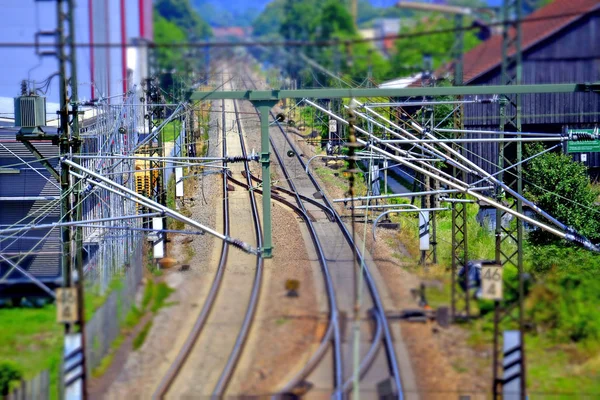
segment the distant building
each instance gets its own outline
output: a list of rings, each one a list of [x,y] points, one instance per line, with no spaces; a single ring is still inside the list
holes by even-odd
[[[223,39],[225,40],[234,38],[237,39],[245,39],[251,36],[252,31],[251,27],[243,27],[234,26],[230,27],[213,27],[212,29],[213,35],[215,39]]]
[[[75,2],[74,16],[76,23],[74,35],[78,45],[76,52],[79,98],[84,101],[101,97],[109,98],[117,104],[121,99],[121,95],[147,76],[147,44],[153,41],[153,17],[152,0],[86,0]],[[36,32],[52,32],[57,29],[56,16],[56,1],[16,0],[2,0],[3,12],[3,22],[0,26],[0,36],[5,42],[28,43],[37,42]],[[4,63],[0,77],[0,97],[12,97],[20,94],[20,80],[25,79],[31,80],[31,86],[44,87],[46,79],[52,76],[58,69],[57,57],[51,55],[40,57],[33,46],[0,48],[0,57],[4,60],[16,60],[20,62]],[[55,102],[59,101],[58,80],[54,78],[48,87],[48,100]],[[38,40],[43,44],[51,45],[58,40],[48,35]],[[38,49],[50,51],[54,47],[46,47]]]
[[[58,222],[60,218],[60,187],[57,181],[24,145],[14,138],[20,129],[15,127],[2,127],[0,133],[0,229],[23,227],[32,224],[49,224]],[[50,288],[60,285],[62,281],[60,267],[60,229],[43,228],[0,235],[0,277],[5,277],[0,283],[0,297],[16,295],[19,297],[43,293],[32,281],[13,265],[17,266]],[[57,169],[59,148],[49,142],[39,142],[35,145],[44,158],[48,158],[53,167]],[[47,133],[56,133],[56,129],[45,127]]]
[[[383,38],[383,40],[377,41],[375,43],[376,45],[384,55],[389,57],[393,52],[396,38],[399,33],[401,25],[401,20],[398,18],[381,18],[375,20],[373,24],[373,29],[374,37]]]
[[[90,82],[89,89],[80,90],[80,97],[91,99],[116,96],[125,93],[134,85],[140,85],[143,79],[148,76],[148,57],[147,44],[153,42],[153,9],[152,0],[96,0],[77,2],[76,12],[80,21],[87,21],[87,30],[77,30],[77,42],[91,44],[89,48],[79,50],[78,59],[82,61],[78,78],[79,82]],[[122,47],[103,47],[102,43],[120,44]],[[120,101],[116,97],[115,102]]]
[[[525,18],[522,24],[522,84],[584,83],[600,81],[600,3],[596,0],[555,0],[554,2],[536,11]],[[569,128],[592,128],[600,122],[600,95],[596,93],[578,93],[574,94],[527,94],[522,96],[522,130],[531,132],[560,133]],[[497,34],[464,55],[464,81],[466,85],[501,85],[502,37]],[[469,129],[499,130],[499,104],[467,104],[464,109],[465,127]],[[478,143],[467,146],[470,151],[489,160],[498,160],[498,146],[491,144]],[[574,160],[585,162],[593,176],[598,176],[600,167],[600,153],[574,153]],[[471,156],[480,166],[490,171],[494,170],[493,166],[476,156]]]

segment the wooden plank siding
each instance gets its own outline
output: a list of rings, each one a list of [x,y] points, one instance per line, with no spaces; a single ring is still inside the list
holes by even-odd
[[[591,13],[530,48],[523,55],[523,84],[600,82],[600,11]],[[573,94],[534,94],[522,96],[522,119],[523,131],[557,133],[563,132],[567,128],[592,128],[600,124],[600,93],[575,93]],[[464,107],[465,128],[472,129],[499,130],[499,104],[469,104]],[[468,85],[501,85],[501,67],[497,66],[483,75],[469,82]],[[496,161],[498,152],[497,145],[476,143],[465,146],[468,150],[488,159]],[[600,153],[588,153],[586,165],[591,168],[593,178],[598,179],[600,167]],[[484,168],[490,172],[496,170],[488,163],[482,161]],[[490,137],[490,135],[473,135],[473,137]],[[573,159],[579,161],[580,154],[576,154]],[[474,161],[479,157],[471,155]]]

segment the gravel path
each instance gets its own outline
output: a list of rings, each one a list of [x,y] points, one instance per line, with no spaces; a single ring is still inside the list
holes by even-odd
[[[170,306],[162,309],[155,315],[152,327],[142,347],[137,351],[131,352],[116,379],[110,387],[106,388],[104,398],[115,399],[145,399],[150,397],[186,338],[200,310],[213,277],[216,266],[210,264],[210,257],[214,244],[221,244],[211,235],[194,235],[190,246],[194,254],[190,262],[190,271],[180,272],[175,269],[166,272],[164,279],[175,291],[169,298]],[[219,175],[209,175],[195,181],[192,196],[193,200],[186,199],[192,219],[211,227],[215,226],[215,204],[222,196]],[[169,250],[169,256],[175,258],[181,263],[190,255],[181,243],[185,236],[181,235],[173,235]],[[209,156],[221,156],[216,127],[218,114],[211,113],[209,152]],[[213,110],[221,106],[218,102],[213,102]]]

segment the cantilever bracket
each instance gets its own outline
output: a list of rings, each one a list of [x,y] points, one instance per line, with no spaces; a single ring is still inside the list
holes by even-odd
[[[594,92],[600,94],[600,82],[596,82],[592,83],[587,83],[583,84],[584,90],[585,91]]]
[[[60,183],[60,175],[56,170],[31,143],[30,141],[25,138],[21,138],[19,139],[38,160]]]

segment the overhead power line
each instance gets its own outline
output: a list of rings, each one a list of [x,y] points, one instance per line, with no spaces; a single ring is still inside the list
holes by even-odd
[[[452,28],[433,30],[421,32],[401,33],[396,35],[380,36],[369,38],[357,38],[345,40],[336,39],[318,40],[247,41],[243,42],[232,42],[228,41],[216,42],[207,41],[187,42],[177,42],[147,43],[141,44],[108,42],[98,43],[75,43],[74,46],[78,48],[135,48],[139,47],[158,48],[200,48],[211,47],[216,48],[239,47],[255,47],[259,46],[270,47],[284,46],[289,47],[321,47],[334,46],[342,44],[354,44],[376,42],[393,39],[404,39],[466,31],[478,30],[482,27],[476,25],[472,25],[459,28]],[[525,24],[541,21],[549,21],[569,17],[582,16],[591,11],[589,10],[549,15],[535,18],[530,17],[519,20],[505,20],[489,23],[487,27],[502,26],[508,23],[518,22]],[[54,48],[56,44],[52,43],[18,42],[0,42],[0,47],[9,48]]]

